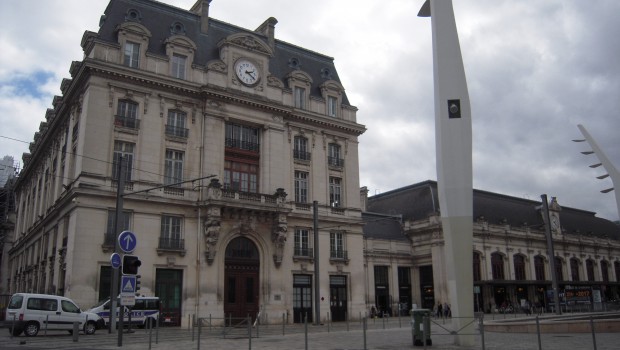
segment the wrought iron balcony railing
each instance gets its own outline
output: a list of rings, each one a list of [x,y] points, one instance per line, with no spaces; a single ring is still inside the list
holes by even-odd
[[[344,165],[344,159],[333,157],[329,156],[331,157],[328,157],[328,165],[333,166],[339,167],[343,167]]]
[[[184,138],[187,138],[188,136],[189,129],[175,126],[171,125],[166,125],[165,127],[165,131],[166,135]]]
[[[118,126],[133,129],[139,129],[140,124],[140,120],[135,118],[130,118],[122,116],[117,115],[114,122],[115,126]]]
[[[348,260],[348,255],[346,250],[331,250],[330,253],[330,259],[337,259]]]
[[[163,249],[180,250],[184,250],[184,239],[177,238],[161,237],[159,239],[159,244],[158,249]]]
[[[311,248],[295,247],[294,250],[294,256],[300,257],[304,257],[313,258],[313,249]]]
[[[294,159],[309,161],[311,160],[311,153],[295,149],[293,151],[294,155]]]

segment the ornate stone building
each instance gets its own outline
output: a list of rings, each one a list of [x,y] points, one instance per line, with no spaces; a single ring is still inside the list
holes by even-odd
[[[450,291],[446,283],[445,264],[461,263],[445,256],[436,181],[427,181],[380,194],[366,199],[363,190],[362,201],[365,205],[365,255],[369,301],[375,303],[379,309],[395,309],[398,302],[405,303],[409,300],[419,306],[429,308],[448,301]],[[545,232],[545,223],[541,214],[541,202],[478,190],[474,190],[474,243],[472,247],[475,297],[474,304],[479,311],[491,312],[506,302],[518,307],[524,300],[549,306],[552,288],[550,261]],[[620,225],[595,216],[594,212],[560,206],[554,197],[549,206],[556,268],[563,307],[578,307],[584,304],[600,307],[602,302],[619,299],[620,291]],[[406,269],[411,269],[412,282],[406,279]]]
[[[321,320],[329,314],[335,321],[365,309],[362,254],[346,254],[362,251],[363,241],[359,191],[358,138],[366,129],[355,121],[357,108],[350,105],[334,65],[333,58],[275,39],[276,19],[270,18],[251,31],[208,17],[211,0],[198,0],[189,11],[150,0],[112,0],[104,11],[98,32],[85,31],[82,41],[84,60],[70,64],[70,78],[61,81],[62,96],[56,96],[24,158],[24,167],[16,183],[17,221],[8,260],[10,291],[40,292],[67,295],[86,308],[110,295],[111,257],[118,233],[114,229],[117,187],[121,174],[120,159],[127,161],[120,226],[135,233],[138,241],[135,253],[141,260],[141,294],[159,296],[163,301],[165,318],[178,325],[186,314],[243,317],[263,311],[264,321],[280,320],[283,313],[297,323],[306,312],[312,321],[317,282],[321,301]],[[318,202],[319,246],[313,244],[313,200]],[[321,259],[317,267],[312,257],[319,250]],[[321,269],[320,280],[314,281],[314,270]]]

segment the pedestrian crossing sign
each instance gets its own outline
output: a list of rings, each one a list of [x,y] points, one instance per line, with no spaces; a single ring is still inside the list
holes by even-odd
[[[135,294],[136,278],[135,276],[131,275],[123,275],[121,279],[121,294],[131,294],[131,295]]]

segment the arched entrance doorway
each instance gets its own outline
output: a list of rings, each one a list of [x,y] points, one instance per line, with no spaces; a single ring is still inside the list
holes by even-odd
[[[249,314],[254,321],[259,310],[259,271],[260,261],[257,247],[252,241],[244,237],[236,237],[228,245],[225,252],[224,311],[226,317],[239,318],[246,318]]]

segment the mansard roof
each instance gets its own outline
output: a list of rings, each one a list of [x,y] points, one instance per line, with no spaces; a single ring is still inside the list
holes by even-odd
[[[364,222],[363,233],[365,238],[374,239],[378,239],[398,241],[405,241],[410,239],[404,234],[401,224],[401,220],[400,216],[387,215],[376,213],[365,212],[361,214]]]
[[[98,33],[98,39],[112,43],[117,43],[117,28],[123,23],[135,20],[150,31],[148,54],[166,56],[166,40],[173,35],[184,35],[197,45],[193,64],[200,66],[206,66],[208,61],[220,59],[218,43],[231,35],[244,33],[262,39],[266,45],[269,40],[264,33],[243,28],[210,17],[207,33],[201,33],[201,17],[197,14],[189,11],[152,0],[112,0],[106,9]],[[312,76],[312,82],[310,95],[321,99],[320,85],[329,80],[340,82],[334,63],[334,58],[279,40],[275,39],[273,55],[270,59],[269,70],[271,74],[286,84],[286,76],[294,70],[302,70]],[[137,11],[139,16],[132,18],[128,18],[127,13],[131,10]],[[342,100],[343,104],[349,105],[349,101],[343,91]]]
[[[516,227],[528,226],[533,229],[544,230],[544,224],[539,208],[542,202],[474,189],[473,194],[473,221],[483,219],[491,224],[506,224]],[[429,180],[373,196],[368,198],[367,211],[395,215],[401,214],[404,220],[419,220],[427,218],[431,214],[440,212],[436,181]],[[562,206],[560,214],[561,226],[565,234],[590,236],[620,240],[620,226],[613,222],[596,216],[594,212]]]

